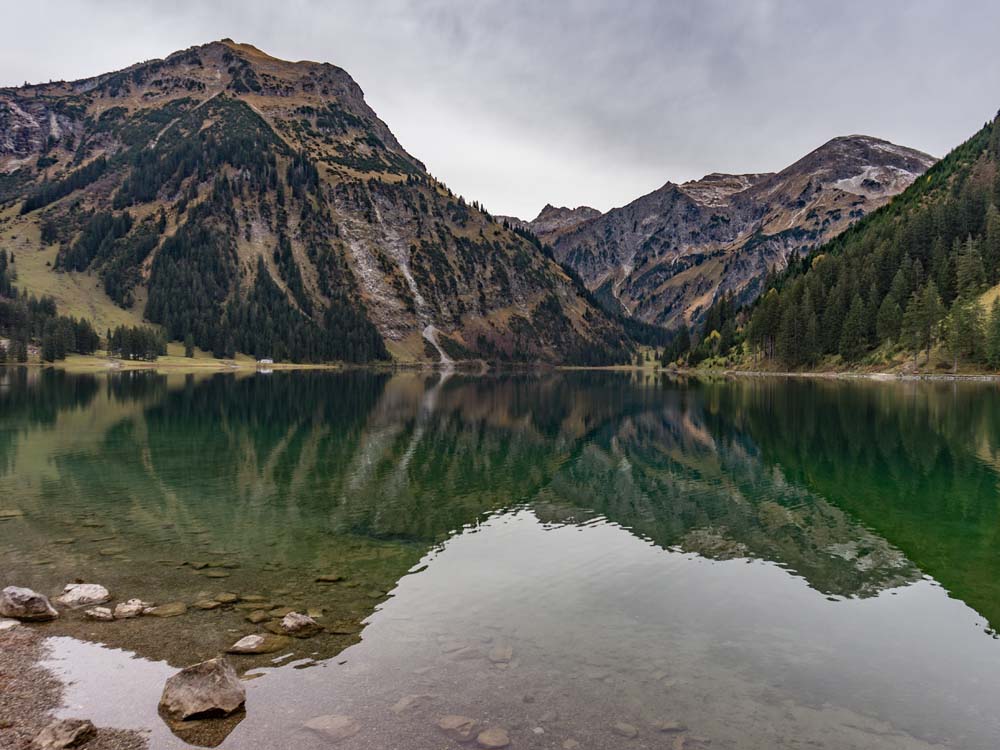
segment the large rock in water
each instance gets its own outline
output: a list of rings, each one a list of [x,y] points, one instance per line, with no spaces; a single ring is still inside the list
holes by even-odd
[[[197,718],[229,715],[238,710],[245,702],[245,690],[231,665],[224,658],[216,658],[187,667],[168,679],[160,700],[159,708],[172,718],[183,720]]]
[[[60,750],[79,747],[93,738],[96,734],[96,729],[90,721],[78,719],[61,719],[53,722],[46,726],[34,739],[29,746],[29,750]]]
[[[52,620],[58,617],[58,613],[51,604],[47,597],[27,588],[9,586],[0,591],[0,615],[26,621],[43,621]]]
[[[111,597],[108,589],[98,584],[86,583],[78,584],[74,583],[66,585],[63,593],[55,601],[59,604],[72,608],[101,604],[108,601]]]

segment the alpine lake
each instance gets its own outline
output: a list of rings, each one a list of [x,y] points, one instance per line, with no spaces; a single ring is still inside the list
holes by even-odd
[[[115,598],[186,604],[182,615],[96,622],[75,610],[33,628],[48,637],[48,666],[66,683],[64,715],[146,732],[152,748],[328,748],[333,739],[305,726],[318,715],[348,716],[352,723],[336,748],[460,748],[436,725],[443,715],[458,714],[506,731],[512,748],[560,748],[996,750],[1000,745],[1000,457],[1000,388],[989,383],[844,381],[752,377],[695,381],[651,373],[563,372],[477,376],[435,372],[315,371],[195,376],[129,372],[101,375],[0,367],[0,585],[28,586],[53,597],[74,580],[104,584]],[[268,654],[226,656],[246,683],[246,710],[232,718],[169,724],[156,712],[164,681],[179,668],[219,655],[245,634],[265,633],[289,609],[313,615],[324,631]]]

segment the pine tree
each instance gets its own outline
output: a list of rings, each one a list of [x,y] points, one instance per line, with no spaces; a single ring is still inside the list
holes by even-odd
[[[944,315],[944,308],[935,284],[932,279],[920,290],[913,293],[905,311],[903,321],[903,329],[908,345],[914,352],[914,360],[916,364],[916,355],[921,349],[926,352],[925,362],[929,361],[931,348],[937,335],[941,320]]]
[[[891,295],[885,297],[877,313],[876,326],[876,334],[879,341],[898,341],[902,320],[902,313],[899,305]]]
[[[185,357],[190,358],[194,358],[194,342],[193,335],[189,332],[185,337],[184,343],[185,353]]]
[[[982,246],[982,255],[988,283],[995,284],[1000,280],[1000,212],[995,204],[991,203],[987,209],[985,220],[985,228]],[[1000,127],[996,130],[1000,133]],[[997,174],[1000,175],[1000,169]]]
[[[982,310],[977,301],[968,297],[958,297],[953,304],[946,321],[946,341],[953,360],[953,371],[957,371],[958,363],[960,358],[977,359],[984,336],[982,316]]]
[[[866,322],[865,317],[866,307],[860,295],[856,294],[843,324],[839,348],[839,353],[844,360],[850,362],[856,361],[865,350],[866,338]]]
[[[995,370],[1000,369],[1000,297],[996,297],[993,301],[990,314],[986,339],[987,361],[990,367]]]
[[[977,243],[970,235],[958,255],[956,266],[957,292],[958,296],[964,296],[977,295],[982,292],[986,284],[986,276],[982,259]]]

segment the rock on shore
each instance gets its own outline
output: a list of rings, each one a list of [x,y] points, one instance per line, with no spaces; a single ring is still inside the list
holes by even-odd
[[[29,746],[29,750],[63,750],[67,748],[79,747],[93,738],[96,734],[96,728],[90,720],[74,719],[63,719],[54,721],[44,728],[34,739]]]
[[[9,617],[25,621],[46,621],[56,619],[59,615],[47,597],[27,588],[9,586],[0,591],[0,616]]]

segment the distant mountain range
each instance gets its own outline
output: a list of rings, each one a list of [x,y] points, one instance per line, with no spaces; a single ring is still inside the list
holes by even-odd
[[[503,226],[479,206],[455,195],[406,151],[364,100],[363,92],[346,71],[329,64],[281,61],[251,46],[224,39],[89,79],[0,89],[0,247],[15,252],[19,287],[51,291],[68,314],[89,315],[109,298],[134,319],[160,324],[169,336],[227,356],[235,352],[308,361],[433,360],[486,359],[604,364],[629,360],[633,346],[620,321],[599,307],[573,277],[529,239]]]
[[[678,184],[670,183],[622,207],[602,214],[588,207],[573,209],[546,206],[535,220],[524,222],[508,217],[512,225],[526,227],[551,246],[557,259],[573,268],[606,307],[654,324],[674,328],[699,322],[713,302],[729,292],[740,302],[755,298],[769,269],[784,269],[790,256],[804,254],[843,231],[850,224],[900,193],[936,161],[930,155],[868,136],[852,135],[833,139],[778,173],[740,174],[710,174],[699,180]]]

